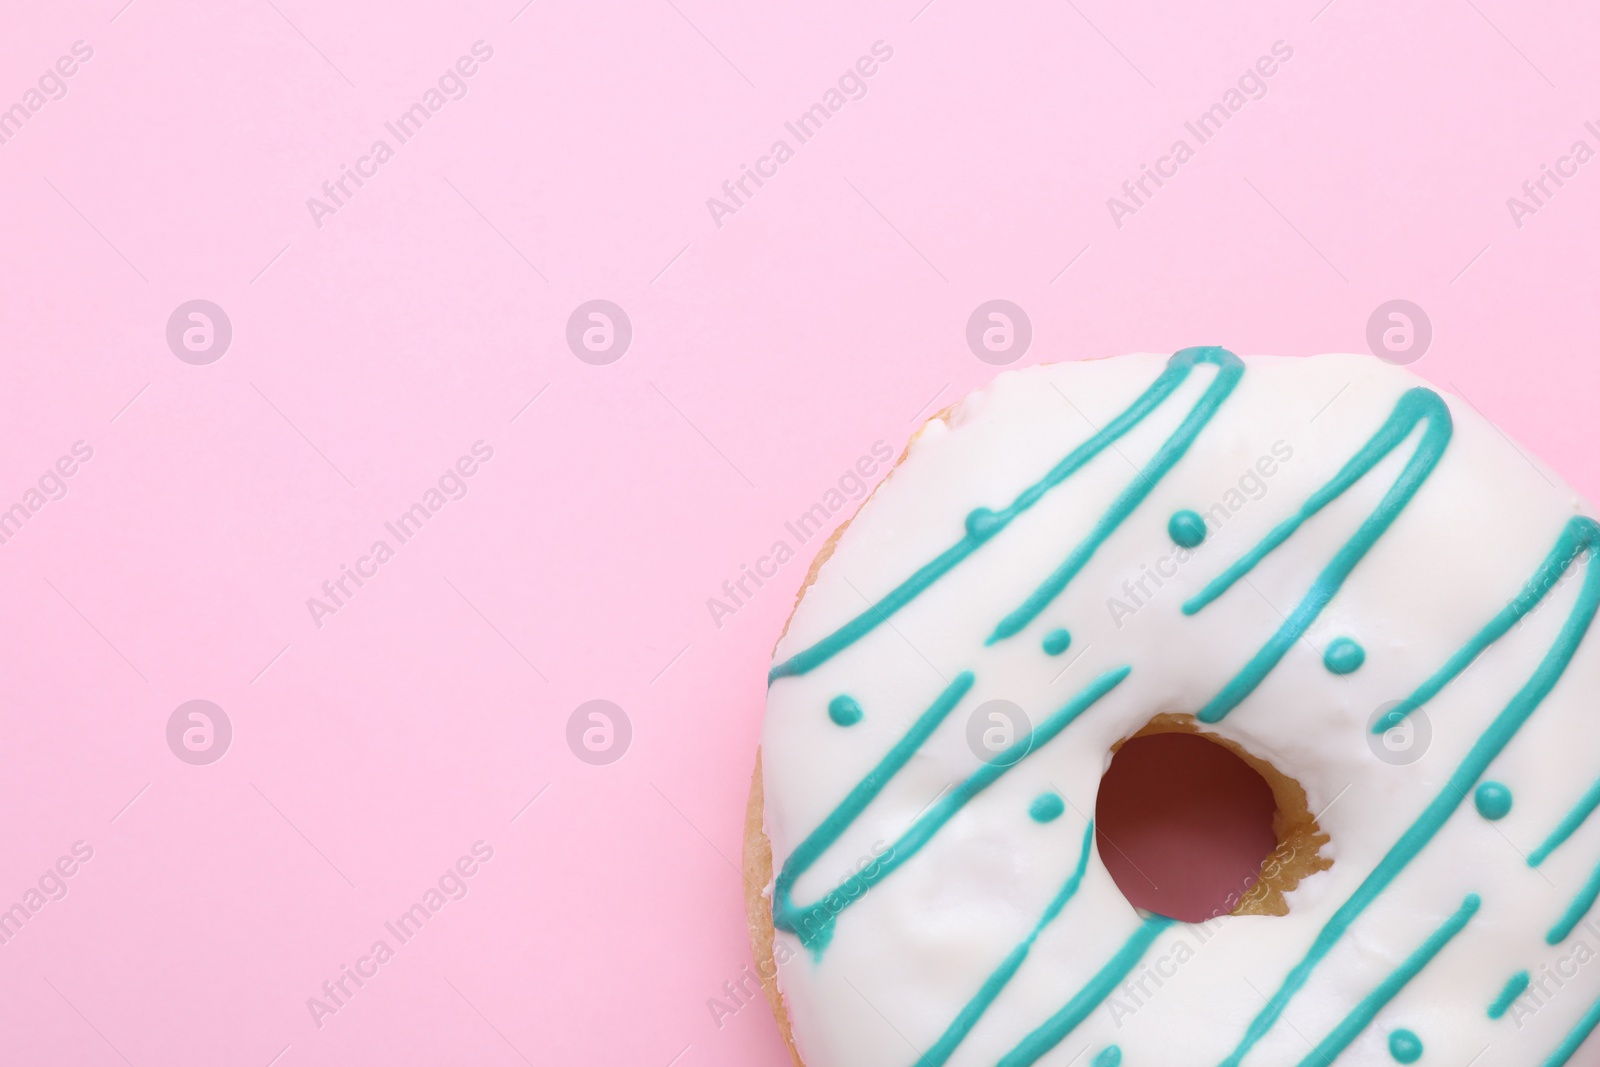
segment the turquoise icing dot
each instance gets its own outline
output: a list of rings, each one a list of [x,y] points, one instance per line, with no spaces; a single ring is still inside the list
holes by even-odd
[[[1045,793],[1032,800],[1029,810],[1030,815],[1036,822],[1047,823],[1057,819],[1064,811],[1065,805],[1063,799],[1055,793]]]
[[[1366,655],[1364,648],[1355,641],[1347,637],[1339,637],[1330,643],[1324,654],[1324,664],[1329,671],[1337,675],[1344,675],[1352,673],[1363,665]]]
[[[841,695],[834,698],[828,705],[828,713],[833,722],[841,726],[851,726],[859,722],[863,717],[863,712],[858,702],[848,695]]]
[[[1423,1044],[1419,1037],[1408,1029],[1395,1030],[1390,1036],[1389,1045],[1391,1054],[1396,1061],[1402,1064],[1411,1064],[1419,1060],[1423,1052]]]
[[[1513,805],[1513,797],[1510,789],[1503,784],[1495,781],[1485,781],[1477,787],[1474,797],[1475,807],[1486,820],[1497,821],[1507,816]]]
[[[1204,518],[1197,511],[1186,509],[1174,513],[1169,521],[1168,532],[1174,542],[1183,548],[1195,548],[1205,540],[1207,532]]]
[[[1000,518],[992,509],[980,507],[972,510],[966,517],[965,524],[968,535],[975,540],[982,541],[991,535],[1001,523]]]
[[[1051,631],[1044,636],[1042,643],[1043,650],[1053,657],[1061,654],[1067,650],[1071,643],[1072,638],[1068,630],[1059,628]]]
[[[1122,1062],[1122,1053],[1119,1046],[1113,1045],[1101,1051],[1092,1062],[1091,1067],[1118,1067]]]

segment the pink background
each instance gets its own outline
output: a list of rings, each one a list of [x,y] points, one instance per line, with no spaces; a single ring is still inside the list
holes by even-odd
[[[1505,203],[1600,118],[1593,9],[1476,0],[1188,5],[821,2],[770,9],[700,0],[312,4],[293,0],[68,0],[8,7],[0,37],[0,107],[18,100],[79,39],[94,55],[0,150],[1,508],[11,506],[79,439],[95,454],[1,550],[0,909],[18,901],[80,839],[95,855],[0,951],[0,1062],[88,1064],[592,1063],[692,1067],[784,1063],[771,1016],[761,1004],[714,1022],[706,1003],[749,964],[736,863],[769,654],[811,549],[717,627],[706,605],[881,438],[898,450],[918,420],[994,374],[966,348],[967,315],[992,297],[1022,305],[1035,331],[1025,363],[1220,342],[1243,354],[1363,350],[1371,311],[1393,297],[1418,302],[1435,330],[1418,372],[1470,401],[1593,498],[1600,486],[1593,434],[1600,162],[1590,163],[1519,229]],[[1115,226],[1105,203],[1281,39],[1294,58],[1138,213]],[[305,1004],[480,839],[495,852],[454,900],[318,1028]],[[495,456],[320,629],[305,604],[480,439]],[[320,229],[305,205],[479,39],[494,57]],[[721,228],[705,204],[880,39],[894,57]],[[592,367],[566,348],[567,316],[593,297],[623,306],[635,337],[618,363]],[[219,763],[191,767],[166,747],[168,715],[196,697],[225,708],[235,736]],[[167,316],[195,297],[226,309],[234,340],[219,362],[193,367],[167,349]],[[567,716],[597,697],[624,708],[634,737],[620,762],[591,767],[568,750]]]

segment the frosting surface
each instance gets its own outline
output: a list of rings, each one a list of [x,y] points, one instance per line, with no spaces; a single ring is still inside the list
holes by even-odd
[[[1593,509],[1465,405],[1368,356],[1251,357],[1204,348],[1009,371],[928,426],[843,534],[795,613],[776,653],[763,736],[766,829],[774,847],[774,923],[789,952],[777,975],[807,1067],[896,1064],[1381,1065],[1425,1047],[1427,1060],[1504,1067],[1567,1064],[1600,1018],[1600,918],[1599,719],[1589,709],[1600,686],[1600,652],[1589,632],[1600,597]],[[1227,916],[1194,926],[1133,910],[1096,854],[1090,815],[1113,746],[1161,714],[1190,715],[1301,783],[1334,864],[1288,895],[1288,916]]]

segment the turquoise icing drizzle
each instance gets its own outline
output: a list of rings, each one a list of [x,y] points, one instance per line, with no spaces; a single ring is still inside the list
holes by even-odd
[[[973,774],[934,803],[881,857],[813,904],[801,907],[793,902],[794,883],[841,836],[883,788],[899,772],[972,687],[975,677],[968,671],[958,676],[883,759],[788,857],[774,884],[773,919],[776,928],[795,935],[819,957],[831,938],[836,916],[887,876],[911,859],[964,805],[1024,759],[1045,745],[1126,678],[1132,668],[1121,667],[1102,674],[1059,710],[980,766]]]
[[[1502,783],[1494,781],[1485,781],[1478,786],[1474,795],[1475,806],[1482,817],[1490,821],[1497,821],[1506,817],[1513,808],[1513,796],[1511,790]]]
[[[1160,398],[1179,386],[1196,363],[1212,363],[1218,371],[1204,394],[1177,429],[1159,448],[1150,462],[1120,494],[1089,534],[1025,602],[1001,620],[985,644],[991,644],[1015,634],[1032,621],[1060,594],[1106,540],[1112,535],[1186,452],[1199,433],[1214,416],[1243,375],[1244,366],[1237,356],[1223,348],[1186,348],[1175,355],[1166,370],[1141,400],[1114,420],[1099,436],[1108,444],[1140,421],[1159,400],[1139,411],[1144,402],[1168,383]]]
[[[1049,632],[1043,639],[1042,643],[1043,651],[1052,656],[1057,656],[1065,652],[1070,646],[1072,638],[1068,630],[1059,628]]]
[[[1063,814],[1065,805],[1063,799],[1055,793],[1045,793],[1034,799],[1029,808],[1030,815],[1037,823],[1049,823]]]
[[[1458,935],[1481,906],[1481,897],[1470,893],[1459,909],[1371,993],[1361,1001],[1331,1033],[1300,1063],[1300,1067],[1325,1067],[1333,1062],[1373,1021],[1381,1010],[1386,1006]],[[1409,1031],[1400,1030],[1391,1035],[1390,1048],[1399,1062],[1412,1063],[1420,1056],[1421,1044]],[[1397,1039],[1408,1034],[1417,1052],[1408,1059],[1402,1057],[1397,1048]]]
[[[1600,1002],[1596,1002],[1562,1043],[1540,1067],[1564,1067],[1571,1059],[1600,1023]]]
[[[1205,520],[1197,511],[1185,509],[1173,514],[1168,524],[1169,535],[1174,542],[1181,547],[1192,549],[1199,546],[1206,539],[1207,533]]]
[[[1359,643],[1347,637],[1339,637],[1330,643],[1323,656],[1325,668],[1335,675],[1347,675],[1357,670],[1365,663],[1366,651]]]
[[[968,514],[964,536],[838,630],[771,669],[768,682],[810,672],[869,633],[981,547],[1056,486],[1062,483],[1137,425],[1178,389],[1197,365],[1208,364],[1217,367],[1215,379],[1188,416],[1135,481],[1116,501],[1073,555],[1022,608],[1007,617],[991,641],[1016,632],[1038,614],[1176,462],[1206,423],[1212,418],[1245,371],[1242,360],[1220,347],[1198,347],[1179,350],[1148,390],[1103,429],[1066,456],[1040,480],[1022,492],[1000,512],[981,507]]]
[[[822,902],[807,909],[799,909],[792,902],[793,884],[845,831],[860,813],[904,766],[971,688],[976,678],[969,670],[958,675],[883,758],[850,792],[843,801],[791,854],[775,881],[774,902],[774,922],[777,928],[796,934],[798,921],[808,920],[806,932],[797,933],[803,944],[815,944],[814,951],[820,952],[831,935],[833,917],[824,906],[834,902],[840,911],[849,900],[842,888],[834,890]],[[864,890],[859,880],[877,867],[875,863],[853,879],[856,897]]]
[[[1548,839],[1528,857],[1530,866],[1537,867],[1578,829],[1600,804],[1600,783],[1596,783],[1562,821]],[[1600,867],[1597,867],[1562,916],[1546,935],[1547,944],[1556,945],[1564,941],[1593,908],[1600,895]]]
[[[1091,1067],[1120,1067],[1122,1060],[1122,1053],[1119,1046],[1113,1045],[1101,1051],[1091,1063]]]
[[[1085,833],[1077,866],[1027,937],[1015,946],[998,968],[993,972],[932,1047],[918,1059],[916,1067],[942,1067],[1021,967],[1038,937],[1049,924],[1055,920],[1077,892],[1086,872],[1094,838],[1094,824],[1091,820]]]
[[[1531,977],[1529,971],[1523,970],[1512,976],[1499,994],[1488,1008],[1489,1019],[1497,1020],[1503,1017],[1515,1002],[1531,985]]]
[[[1412,1064],[1421,1058],[1423,1051],[1423,1044],[1420,1038],[1410,1030],[1401,1029],[1393,1032],[1389,1039],[1389,1049],[1394,1060],[1402,1064]]]
[[[1529,855],[1528,862],[1531,867],[1538,867],[1552,853],[1569,839],[1574,832],[1589,818],[1600,804],[1600,781],[1597,781],[1586,793],[1576,806],[1569,812],[1546,840]]]
[[[848,695],[841,695],[832,699],[828,706],[828,713],[833,722],[838,725],[847,727],[860,722],[863,717],[863,712],[858,702]]]
[[[1150,916],[1097,974],[1061,1009],[997,1062],[997,1067],[1028,1067],[1047,1054],[1075,1029],[1113,993],[1162,933],[1174,924],[1174,920],[1159,916]]]
[[[1494,616],[1489,624],[1451,657],[1443,667],[1412,694],[1374,724],[1372,733],[1381,734],[1402,724],[1406,717],[1428,701],[1464,671],[1489,647],[1511,630],[1541,602],[1579,555],[1592,555],[1600,539],[1600,528],[1592,518],[1576,517],[1569,520],[1555,546],[1514,600]],[[1584,611],[1585,599],[1592,587],[1593,568],[1589,568],[1570,622]],[[1549,685],[1557,680],[1571,658],[1569,653],[1559,664]],[[1569,636],[1564,629],[1553,648],[1560,649]],[[1572,639],[1574,644],[1582,638],[1586,623]],[[1545,671],[1549,658],[1538,670]]]
[[[1588,631],[1600,606],[1600,567],[1589,566],[1573,608],[1550,649],[1523,686],[1477,740],[1444,787],[1351,896],[1327,922],[1300,963],[1292,969],[1221,1067],[1238,1067],[1252,1048],[1270,1031],[1313,972],[1354,923],[1439,832],[1487,770],[1562,677]],[[1533,608],[1580,553],[1592,554],[1600,543],[1600,525],[1588,517],[1575,517],[1568,522],[1551,553],[1518,597],[1402,705],[1417,708],[1477,657],[1467,650],[1485,648],[1512,627],[1519,618]]]
[[[1203,722],[1216,723],[1253,692],[1318,616],[1358,564],[1395,521],[1433,471],[1451,440],[1453,425],[1447,404],[1435,393],[1419,386],[1404,393],[1386,422],[1329,483],[1314,492],[1295,514],[1277,526],[1258,544],[1182,606],[1185,614],[1194,615],[1223,594],[1296,532],[1308,520],[1340,496],[1411,436],[1419,425],[1426,426],[1415,451],[1378,505],[1319,575],[1308,592],[1254,657],[1196,716]]]
[[[1566,939],[1600,899],[1600,867],[1597,867],[1562,916],[1546,935],[1546,942],[1553,946],[1559,944]]]

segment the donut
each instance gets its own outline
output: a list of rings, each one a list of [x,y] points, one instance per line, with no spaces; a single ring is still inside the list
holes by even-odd
[[[758,972],[796,1067],[1025,1067],[1376,1067],[1385,1063],[1531,1067],[1600,1062],[1600,931],[1600,637],[1590,634],[1600,600],[1595,509],[1462,400],[1372,356],[1249,357],[1206,347],[1010,370],[921,426],[890,473],[817,555],[775,650],[745,831],[746,906]],[[1237,754],[1271,789],[1273,846],[1249,885],[1214,916],[1185,921],[1132,905],[1114,877],[1094,821],[1103,779],[1124,744],[1179,733]],[[987,734],[998,706],[1021,713],[996,743]]]

